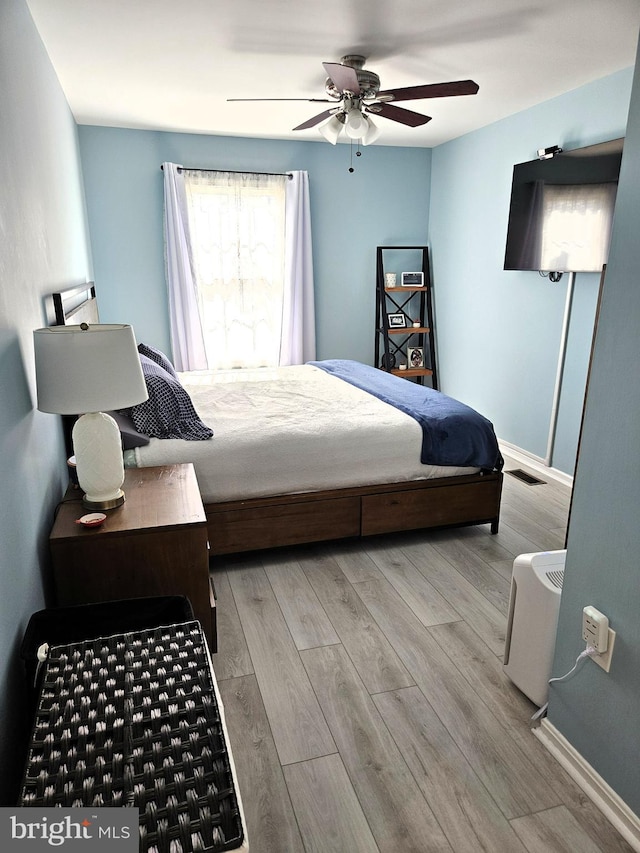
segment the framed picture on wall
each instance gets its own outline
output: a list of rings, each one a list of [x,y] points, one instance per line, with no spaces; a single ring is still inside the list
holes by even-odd
[[[424,367],[424,352],[422,347],[407,347],[407,360],[409,369],[416,369]]]
[[[406,328],[406,316],[402,313],[397,313],[395,314],[387,314],[388,324],[389,328]]]

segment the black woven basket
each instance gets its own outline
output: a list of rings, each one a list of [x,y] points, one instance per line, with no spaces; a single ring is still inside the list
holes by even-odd
[[[46,664],[19,805],[26,806],[105,806],[139,808],[140,851],[168,851],[171,845],[184,852],[233,850],[243,844],[244,832],[204,637],[198,621],[167,626],[52,647]]]

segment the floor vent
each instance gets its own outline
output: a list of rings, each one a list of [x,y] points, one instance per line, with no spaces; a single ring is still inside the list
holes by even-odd
[[[529,485],[533,485],[546,484],[546,481],[541,480],[530,474],[520,469],[513,469],[505,472],[519,479]]]

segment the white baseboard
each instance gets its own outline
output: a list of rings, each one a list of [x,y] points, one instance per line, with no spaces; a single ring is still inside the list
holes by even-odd
[[[532,468],[545,477],[553,479],[570,487],[573,487],[573,476],[552,467],[546,465],[543,458],[534,455],[522,449],[503,440],[498,439],[499,445],[506,453],[520,463],[525,464]]]
[[[584,758],[545,717],[539,727],[532,729],[534,734],[620,833],[634,850],[640,852],[640,819]]]

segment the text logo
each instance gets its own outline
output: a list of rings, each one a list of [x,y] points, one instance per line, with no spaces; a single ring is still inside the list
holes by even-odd
[[[138,853],[138,810],[129,808],[105,808],[77,807],[43,808],[33,806],[20,808],[0,808],[0,850],[27,853],[56,849],[77,853],[85,853],[89,850],[98,853]]]

